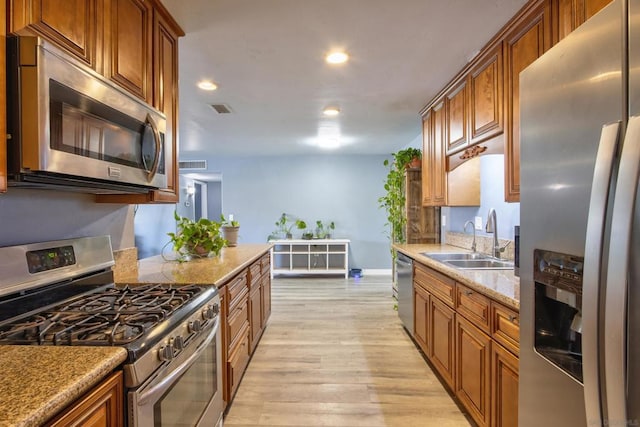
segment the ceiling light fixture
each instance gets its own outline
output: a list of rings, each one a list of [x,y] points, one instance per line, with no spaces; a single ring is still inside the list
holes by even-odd
[[[325,58],[326,62],[332,64],[341,64],[346,62],[349,58],[348,54],[342,51],[336,51],[328,54]]]
[[[336,149],[340,147],[340,142],[338,138],[320,138],[317,142],[318,147],[322,149],[328,149],[326,150]]]
[[[216,84],[209,80],[204,80],[197,83],[198,88],[199,88],[203,90],[210,91],[216,90],[218,86]]]
[[[332,116],[330,117],[336,116],[340,114],[340,109],[336,107],[327,107],[323,110],[323,114],[326,116]]]

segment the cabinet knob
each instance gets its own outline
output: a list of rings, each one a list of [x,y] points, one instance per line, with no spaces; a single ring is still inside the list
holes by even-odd
[[[510,315],[509,314],[509,318],[508,316],[510,322],[514,323],[518,320],[518,316]]]
[[[464,295],[469,296],[471,296],[473,293],[473,291],[467,290],[465,290],[464,293]]]

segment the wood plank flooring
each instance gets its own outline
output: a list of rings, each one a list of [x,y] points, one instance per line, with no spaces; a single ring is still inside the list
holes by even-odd
[[[470,424],[435,376],[401,326],[391,295],[391,284],[388,276],[357,279],[309,278],[290,278],[274,279],[272,285],[272,316],[224,421],[225,427],[274,426],[397,427],[466,426]]]

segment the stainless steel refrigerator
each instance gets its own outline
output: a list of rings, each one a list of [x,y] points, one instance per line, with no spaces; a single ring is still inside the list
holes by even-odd
[[[640,0],[616,0],[555,46],[520,74],[521,128],[521,216],[520,243],[521,331],[519,409],[519,426],[575,427],[640,425],[640,198],[638,192],[640,157]]]

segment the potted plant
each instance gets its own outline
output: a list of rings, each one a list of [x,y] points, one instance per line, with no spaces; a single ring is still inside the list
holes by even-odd
[[[394,154],[395,162],[399,165],[400,169],[409,168],[417,168],[421,166],[421,161],[422,151],[419,149],[410,147],[405,149],[401,150]]]
[[[212,254],[217,257],[227,242],[220,234],[221,223],[204,218],[194,221],[189,218],[180,216],[174,210],[174,217],[177,223],[177,233],[169,232],[170,241],[173,245],[173,249],[178,255],[178,261],[185,261],[192,258],[206,257]]]
[[[237,220],[227,220],[222,213],[221,216],[221,229],[223,238],[227,241],[227,246],[232,247],[237,246],[238,236],[240,225]]]
[[[317,220],[316,223],[315,236],[319,239],[329,239],[331,236],[331,232],[328,230],[334,230],[335,228],[335,223],[332,221],[325,226],[320,220]]]
[[[303,231],[301,237],[302,239],[309,240],[313,238],[313,233],[306,230],[307,226],[306,222],[300,219],[296,219],[295,224],[297,229],[301,230]]]
[[[279,219],[275,223],[277,230],[269,237],[273,237],[278,234],[285,238],[290,239],[292,238],[291,230],[294,224],[293,220],[291,219],[290,215],[283,212]]]

